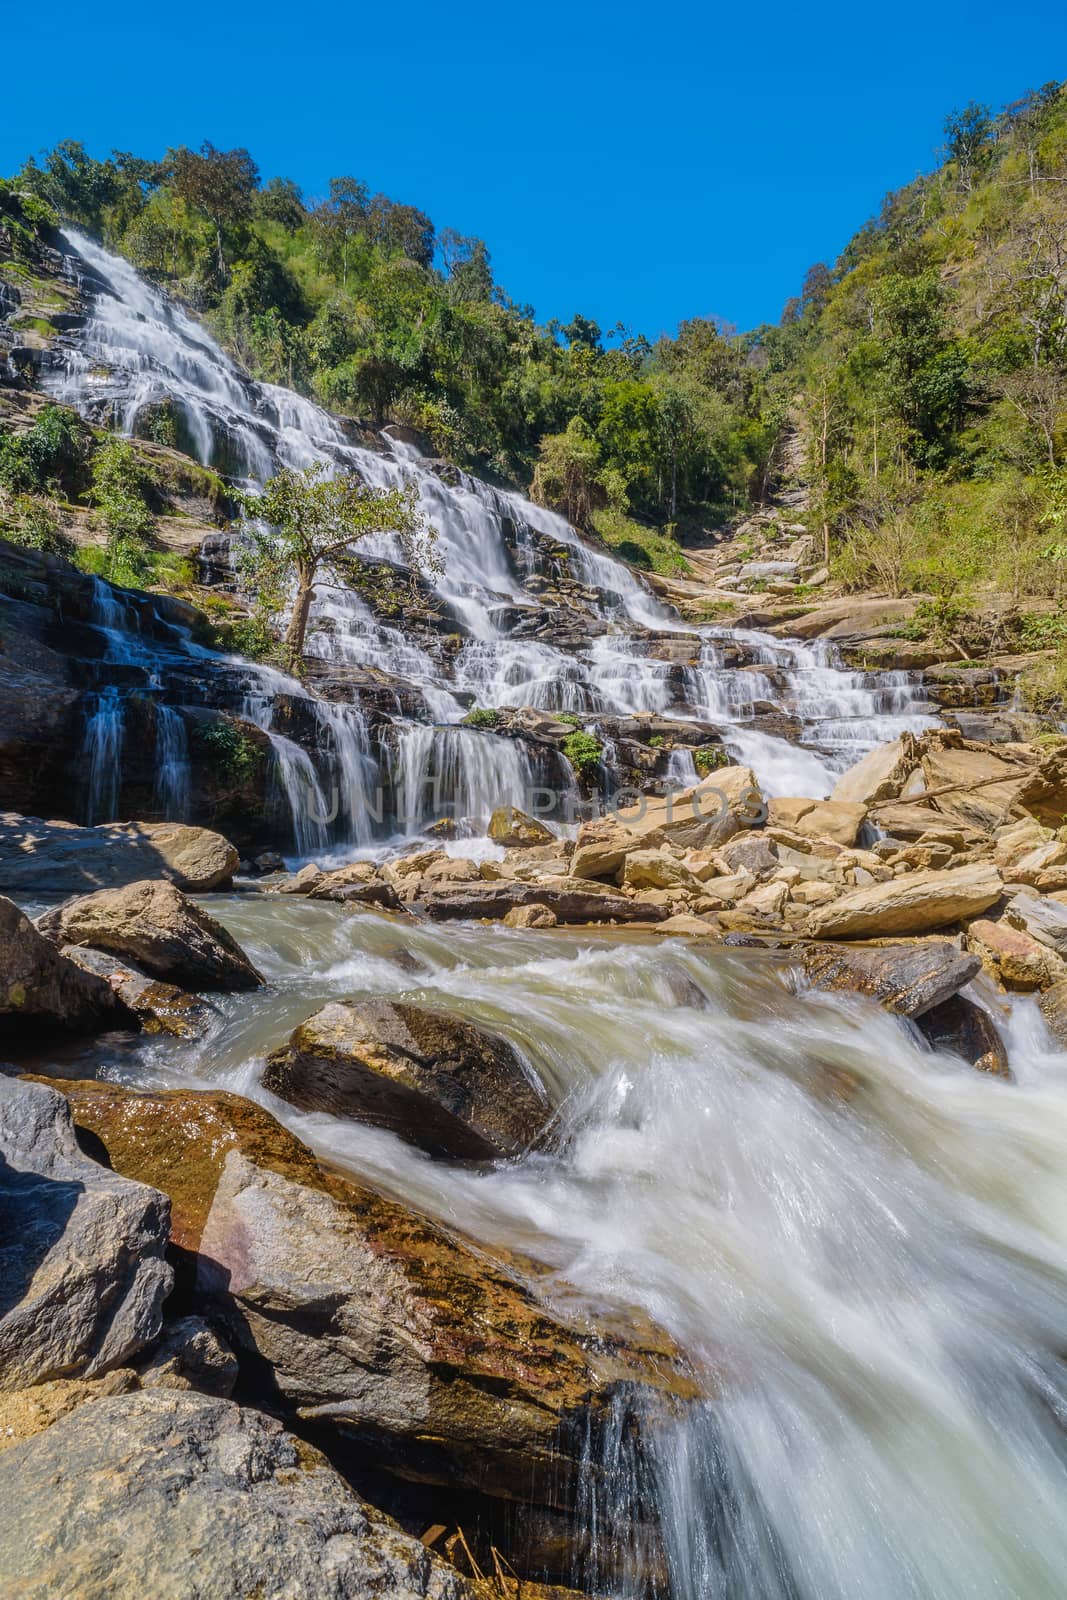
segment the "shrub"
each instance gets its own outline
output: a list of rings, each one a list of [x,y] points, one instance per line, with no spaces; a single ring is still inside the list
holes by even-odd
[[[25,493],[10,496],[0,495],[0,533],[14,544],[53,555],[70,556],[74,547],[68,537],[60,530],[59,521],[53,509],[45,502]]]
[[[31,427],[20,436],[8,431],[0,435],[0,486],[14,492],[39,492],[55,488],[75,489],[83,475],[87,450],[87,432],[75,414],[49,403],[42,408]]]
[[[473,708],[463,719],[463,725],[469,727],[493,730],[501,724],[502,714],[497,708]]]
[[[116,438],[108,438],[96,450],[91,464],[92,496],[110,535],[126,539],[141,539],[153,529],[153,518],[147,502],[147,496],[153,486],[153,480],[126,441]]]
[[[599,775],[603,751],[603,744],[599,739],[587,732],[578,730],[567,736],[562,745],[562,749],[581,783],[592,784]]]
[[[693,751],[694,764],[701,779],[713,772],[731,764],[731,759],[727,751],[720,746],[706,746]]]
[[[234,787],[240,787],[255,778],[259,770],[263,752],[236,726],[226,720],[197,725],[193,731],[193,746],[222,782]]]

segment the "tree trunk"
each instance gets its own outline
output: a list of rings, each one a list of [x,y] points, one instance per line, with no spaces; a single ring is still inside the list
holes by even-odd
[[[288,668],[294,674],[298,673],[303,652],[309,614],[314,592],[314,569],[298,569],[298,588],[291,618],[285,637]]]

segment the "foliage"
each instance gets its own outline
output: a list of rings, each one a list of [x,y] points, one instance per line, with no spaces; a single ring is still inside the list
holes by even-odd
[[[267,484],[262,493],[244,496],[247,539],[241,567],[248,586],[282,606],[288,589],[295,581],[295,593],[285,640],[288,663],[292,670],[300,661],[315,584],[336,577],[358,542],[376,533],[396,533],[412,571],[436,570],[435,535],[424,523],[418,508],[415,487],[379,491],[350,473],[330,477],[323,463],[315,463],[302,470],[282,468]]]
[[[481,729],[494,730],[499,726],[502,720],[502,714],[497,708],[487,708],[475,707],[470,710],[462,720],[464,726]]]
[[[581,783],[589,785],[595,782],[599,776],[603,753],[603,743],[597,737],[585,731],[578,730],[568,735],[563,741],[561,747]]]
[[[53,507],[47,502],[31,495],[19,493],[12,494],[0,489],[0,534],[10,542],[48,554],[70,556],[74,546],[60,528],[59,519]]]
[[[127,441],[110,436],[96,449],[91,462],[92,498],[111,541],[119,542],[127,551],[127,558],[133,560],[133,545],[152,532],[153,516],[147,500],[153,486],[152,478]]]
[[[635,566],[666,576],[684,576],[690,572],[689,564],[672,534],[671,528],[659,529],[645,525],[617,510],[607,509],[593,513],[593,529],[615,555]]]
[[[238,788],[257,778],[263,759],[263,752],[232,722],[222,720],[197,724],[191,732],[193,749],[207,761],[218,778],[227,785]]]
[[[693,751],[694,764],[698,774],[702,778],[713,772],[731,764],[731,759],[728,753],[720,746],[713,745],[699,748]]]
[[[88,431],[72,412],[51,404],[41,407],[31,427],[19,435],[7,429],[0,431],[0,487],[16,492],[40,493],[69,491],[75,488],[83,473],[87,452]]]

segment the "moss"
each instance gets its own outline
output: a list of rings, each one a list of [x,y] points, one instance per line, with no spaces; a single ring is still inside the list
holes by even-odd
[[[493,730],[498,727],[503,719],[500,710],[493,708],[474,708],[462,719],[462,725],[468,727]]]

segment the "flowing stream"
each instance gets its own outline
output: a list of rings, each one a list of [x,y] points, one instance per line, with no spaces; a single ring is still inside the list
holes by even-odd
[[[435,926],[251,893],[208,900],[270,980],[266,993],[222,998],[210,1036],[196,1043],[112,1039],[79,1062],[131,1083],[221,1085],[261,1099],[318,1150],[478,1240],[529,1252],[552,1266],[561,1300],[640,1306],[673,1334],[703,1378],[707,1401],[652,1425],[651,1482],[667,1553],[655,1600],[1061,1600],[1067,1578],[1064,1352],[1067,1252],[1067,1056],[1053,1048],[1032,1001],[1018,1000],[1006,1018],[1015,1082],[979,1074],[863,1000],[798,992],[783,958],[640,936]],[[735,631],[683,628],[624,566],[587,547],[559,517],[461,473],[448,481],[398,439],[369,450],[308,400],[244,378],[199,325],[101,247],[71,234],[72,265],[96,291],[90,321],[48,381],[60,397],[131,432],[146,405],[173,402],[190,452],[238,477],[260,483],[280,464],[325,459],[384,486],[415,480],[445,557],[437,595],[463,640],[451,657],[375,617],[357,593],[332,590],[315,604],[312,650],[333,669],[384,668],[422,697],[423,715],[399,715],[395,762],[414,834],[425,824],[425,783],[436,774],[466,815],[481,816],[531,779],[524,746],[457,724],[468,702],[607,715],[653,710],[712,724],[772,793],[820,794],[867,748],[930,719],[917,678],[845,671],[830,647]],[[263,1057],[326,998],[397,996],[456,1012],[505,1033],[560,1105],[554,1148],[483,1169],[432,1161],[386,1132],[275,1103],[258,1085]],[[323,745],[311,754],[274,723],[280,701],[307,692],[278,673],[242,666],[243,713],[269,732],[303,855],[325,847],[329,832],[300,801],[309,792],[325,817],[337,773],[368,793],[379,763],[359,701],[314,703]],[[199,658],[179,637],[166,663],[104,587],[98,619],[110,660],[155,673],[157,690]],[[99,695],[85,738],[96,812],[115,804],[122,697]],[[584,618],[535,639],[522,631],[547,560],[589,591]],[[157,724],[161,791],[182,806],[184,750],[165,713]],[[794,719],[793,739],[759,728],[761,705]],[[663,764],[671,781],[692,781],[692,755],[676,750]],[[612,1600],[645,1595],[638,1572],[611,1579]],[[346,822],[351,846],[369,839],[365,806]],[[682,666],[660,646],[693,641]]]
[[[260,1099],[322,1153],[482,1242],[525,1250],[559,1271],[561,1301],[574,1311],[574,1287],[594,1304],[639,1305],[672,1332],[704,1377],[709,1401],[653,1429],[652,1486],[663,1525],[668,1567],[656,1600],[1059,1600],[1067,1559],[1063,1346],[1067,1236],[1067,1056],[1053,1050],[1031,1001],[1019,1002],[1009,1024],[1016,1083],[977,1073],[955,1057],[935,1054],[903,1024],[862,999],[794,992],[787,966],[750,952],[702,951],[664,939],[417,925],[306,902],[243,894],[208,901],[269,977],[268,995],[224,997],[212,1036],[193,1045],[144,1039],[107,1052],[107,1074],[135,1083],[221,1085]],[[504,1033],[561,1105],[558,1148],[483,1170],[429,1159],[388,1133],[329,1116],[299,1114],[258,1087],[262,1056],[327,998],[389,996],[445,1008]],[[643,1594],[639,1578],[614,1580],[610,1593],[628,1600]]]

